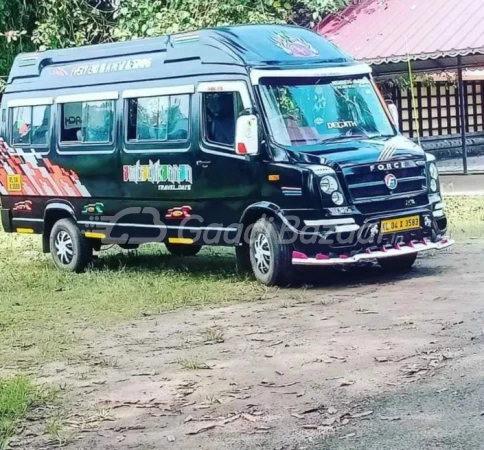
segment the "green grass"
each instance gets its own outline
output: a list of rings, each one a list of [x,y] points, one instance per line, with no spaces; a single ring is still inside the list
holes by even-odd
[[[447,197],[446,200],[447,212],[449,220],[449,226],[452,233],[457,237],[467,237],[467,238],[484,236],[484,197],[456,197]]]
[[[38,236],[15,235],[0,233],[0,365],[10,371],[19,368],[31,368],[48,360],[78,357],[84,329],[106,327],[119,322],[147,315],[154,315],[185,306],[199,306],[219,304],[230,302],[256,300],[274,292],[263,287],[251,280],[241,280],[235,276],[233,251],[221,249],[206,249],[196,258],[176,258],[169,256],[161,245],[145,245],[140,251],[131,253],[123,252],[116,247],[102,254],[100,259],[84,274],[64,273],[55,269],[49,255],[43,255],[40,251],[41,244]],[[464,236],[471,237],[484,235],[484,197],[453,197],[446,200],[451,229],[457,237]]]
[[[53,400],[53,392],[37,387],[29,378],[17,376],[5,379],[0,379],[0,450],[7,448],[8,441],[14,434],[20,422],[25,416],[30,408],[36,405]]]
[[[0,365],[29,367],[38,362],[69,356],[76,351],[76,346],[84,328],[109,326],[118,322],[147,315],[154,315],[185,306],[199,306],[260,299],[269,291],[251,280],[242,280],[236,277],[233,251],[220,249],[205,249],[198,257],[185,259],[168,256],[161,245],[149,245],[134,253],[123,252],[116,247],[106,253],[84,274],[64,273],[54,268],[50,256],[40,253],[41,242],[38,236],[15,235],[0,233]]]

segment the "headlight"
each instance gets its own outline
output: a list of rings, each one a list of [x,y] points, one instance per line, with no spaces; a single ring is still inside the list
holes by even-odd
[[[338,183],[337,181],[334,177],[330,176],[326,176],[321,179],[320,186],[323,193],[327,194],[331,194],[336,191],[338,190]]]
[[[345,201],[344,197],[342,193],[337,191],[332,194],[331,198],[334,204],[338,206],[341,206],[344,202]]]
[[[438,171],[437,167],[435,163],[430,163],[429,168],[429,173],[431,178],[435,180],[439,179],[438,178]]]
[[[438,190],[438,185],[436,179],[432,178],[430,182],[430,188],[432,192],[437,192]]]

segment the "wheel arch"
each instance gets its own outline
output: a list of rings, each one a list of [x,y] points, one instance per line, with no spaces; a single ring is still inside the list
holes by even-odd
[[[241,216],[240,223],[243,227],[243,232],[241,235],[241,237],[245,235],[245,231],[247,227],[255,223],[256,221],[265,216],[274,218],[276,220],[280,221],[280,223],[284,223],[287,227],[292,228],[290,224],[284,214],[281,208],[277,205],[273,203],[265,201],[261,201],[263,202],[258,202],[251,205],[246,208]],[[240,240],[237,244],[241,245]]]
[[[43,219],[44,223],[42,241],[42,249],[44,253],[50,253],[50,234],[55,223],[61,219],[70,218],[74,220],[77,224],[77,219],[74,208],[69,202],[65,201],[55,201],[48,203],[44,211],[44,217]]]

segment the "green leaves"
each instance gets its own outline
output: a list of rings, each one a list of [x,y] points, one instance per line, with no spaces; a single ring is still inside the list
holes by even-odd
[[[33,2],[22,0],[0,0],[0,76],[8,75],[13,60],[16,54],[37,49],[60,48],[163,35],[215,26],[249,23],[295,23],[304,26],[313,26],[329,11],[333,11],[346,5],[347,0],[228,0],[222,2],[218,0],[120,0],[110,2],[110,8],[98,9],[95,5],[102,3],[85,0],[37,0]]]

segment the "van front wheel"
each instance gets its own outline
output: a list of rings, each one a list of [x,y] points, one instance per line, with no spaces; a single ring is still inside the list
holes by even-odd
[[[178,244],[164,243],[167,249],[172,255],[182,257],[186,257],[195,256],[202,250],[202,246],[198,245],[194,245]]]
[[[277,223],[264,218],[257,221],[252,230],[250,240],[250,260],[253,272],[257,280],[263,284],[269,286],[290,284],[292,272],[292,246],[284,242],[283,236],[281,236],[281,226]]]
[[[55,223],[51,231],[50,238],[50,249],[54,263],[60,270],[79,273],[83,271],[92,259],[93,253],[93,248],[87,240],[81,233],[75,222],[71,219],[61,219]]]

